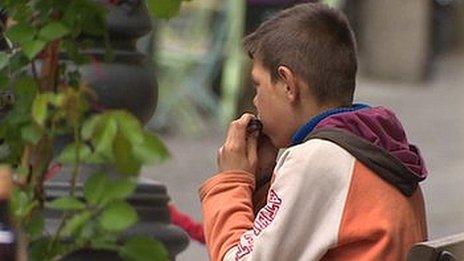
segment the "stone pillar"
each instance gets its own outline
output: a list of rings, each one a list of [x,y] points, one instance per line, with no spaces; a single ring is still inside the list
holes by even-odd
[[[409,81],[418,81],[424,79],[425,73],[431,50],[431,39],[432,5],[431,1],[423,0],[410,0],[406,1],[402,0],[362,0],[360,6],[360,17],[361,33],[359,39],[363,48],[360,54],[363,71],[369,76],[386,79]]]
[[[464,50],[464,1],[459,1],[457,5],[457,19],[458,25],[457,23],[458,35],[458,43],[460,47],[461,50]]]

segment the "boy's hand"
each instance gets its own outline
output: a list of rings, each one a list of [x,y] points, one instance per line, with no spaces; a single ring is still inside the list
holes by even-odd
[[[258,131],[248,135],[246,129],[250,120],[256,116],[246,113],[239,118],[239,119],[232,122],[229,127],[225,143],[218,151],[218,167],[220,172],[232,170],[242,170],[254,174],[256,173],[257,159],[257,149]]]
[[[274,168],[276,164],[276,159],[278,154],[278,150],[272,143],[269,137],[263,134],[258,137],[258,150],[257,154],[258,160],[255,177],[258,183],[264,180],[270,180],[273,173]]]

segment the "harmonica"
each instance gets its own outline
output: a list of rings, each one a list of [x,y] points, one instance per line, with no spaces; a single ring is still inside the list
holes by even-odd
[[[252,133],[256,131],[257,131],[261,132],[263,128],[263,124],[262,123],[259,119],[254,118],[252,119],[251,119],[247,126],[247,133],[251,134]]]

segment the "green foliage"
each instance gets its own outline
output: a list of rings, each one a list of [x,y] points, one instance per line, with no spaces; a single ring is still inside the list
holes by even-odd
[[[43,215],[39,213],[36,213],[36,214],[32,216],[30,221],[29,222],[26,226],[26,231],[28,235],[29,235],[31,239],[35,240],[41,237],[42,237],[43,232],[45,225],[45,221]]]
[[[10,207],[12,210],[13,217],[14,217],[19,220],[22,220],[32,212],[35,206],[37,206],[38,202],[37,201],[33,199],[32,195],[33,194],[28,191],[23,191],[19,189],[14,189],[10,200]]]
[[[2,0],[2,6],[15,23],[3,33],[11,45],[7,53],[0,52],[0,89],[13,91],[16,100],[7,115],[0,119],[0,138],[3,142],[0,160],[14,166],[20,186],[14,188],[11,199],[11,212],[17,227],[27,234],[26,240],[30,241],[30,260],[54,260],[70,251],[83,247],[96,247],[121,250],[121,256],[136,260],[163,260],[168,256],[160,243],[148,238],[137,238],[127,241],[123,248],[117,245],[121,232],[129,228],[138,221],[137,212],[125,201],[136,189],[135,179],[143,165],[163,161],[169,156],[167,150],[159,138],[143,129],[139,121],[130,113],[119,110],[110,110],[93,115],[89,109],[90,100],[94,98],[93,92],[81,81],[79,69],[70,69],[58,62],[58,54],[67,54],[67,59],[77,66],[91,60],[79,50],[89,46],[89,41],[82,41],[83,36],[92,39],[108,39],[106,24],[106,9],[99,1],[89,0]],[[69,181],[73,190],[67,195],[46,203],[43,184],[48,169],[54,161],[72,169],[74,178]],[[75,191],[74,179],[79,175],[81,164],[94,164],[113,165],[121,175],[116,179],[110,179],[107,173],[96,173],[90,176],[84,185],[82,199]],[[167,18],[177,14],[182,0],[147,0],[150,13],[158,17]],[[55,234],[45,235],[43,211],[44,206],[62,213],[61,223]],[[53,150],[54,142],[61,136],[73,137],[73,141],[68,144],[58,153]]]
[[[39,125],[32,123],[30,123],[21,128],[21,136],[24,141],[34,145],[38,145],[37,144],[44,133],[43,134],[43,129],[38,126]]]
[[[169,260],[168,255],[165,249],[160,242],[148,237],[137,236],[132,238],[127,241],[120,252],[120,254],[124,259],[129,260],[145,261],[152,260],[162,261],[165,260]]]
[[[72,163],[77,164],[76,160],[84,161],[89,158],[91,154],[91,150],[89,146],[85,144],[79,143],[71,143],[66,146],[63,150],[58,157],[58,162],[66,164],[67,162],[68,164]],[[77,159],[76,154],[78,154],[78,158]]]
[[[85,184],[84,187],[84,196],[87,201],[91,204],[95,205],[99,204],[102,200],[103,196],[105,195],[107,186],[109,183],[109,181],[106,175],[102,173],[96,173],[91,176],[87,179]]]
[[[48,115],[48,106],[51,101],[53,97],[53,94],[49,93],[42,93],[44,94],[39,94],[36,96],[32,106],[32,117],[36,122],[38,125],[43,126]]]
[[[62,23],[60,22],[51,22],[42,28],[39,32],[39,37],[48,41],[52,41],[65,36],[71,31]]]
[[[107,161],[115,164],[118,171],[123,174],[133,175],[138,173],[142,165],[165,160],[168,155],[167,150],[161,141],[154,135],[142,129],[140,122],[132,115],[123,111],[108,111],[92,117],[84,122],[81,134],[82,139],[91,143],[94,149],[93,160],[105,159]]]
[[[130,180],[124,179],[122,179],[109,183],[107,189],[104,199],[109,200],[107,201],[115,200],[119,200],[124,199],[132,195],[135,190],[136,186],[136,183]]]
[[[0,53],[0,70],[1,70],[7,66],[9,61],[9,58],[7,54],[5,53]]]
[[[58,198],[48,203],[47,206],[48,208],[62,210],[81,210],[85,208],[85,204],[76,198],[75,197],[67,196],[68,197],[64,197]]]
[[[23,45],[27,43],[32,41],[34,38],[35,33],[35,29],[33,27],[26,23],[20,23],[13,26],[6,31],[5,34],[12,42],[17,43],[21,45]]]
[[[168,18],[178,15],[182,0],[147,0],[147,3],[149,10],[152,14],[154,16],[161,18]]]
[[[26,56],[28,58],[31,60],[40,52],[43,50],[47,43],[47,42],[41,39],[35,39],[37,40],[32,40],[23,44],[22,46],[22,50]]]
[[[104,210],[99,218],[99,222],[103,229],[110,231],[121,231],[126,229],[133,225],[137,222],[137,214],[133,208],[127,203],[122,201],[116,201],[116,202],[109,204],[105,210]]]
[[[93,217],[91,212],[87,210],[84,211],[74,216],[70,219],[67,222],[63,229],[63,235],[68,237],[74,235],[83,227],[86,222],[90,221],[92,217]]]
[[[136,184],[133,180],[125,178],[119,180],[111,181],[108,178],[105,173],[95,173],[88,178],[84,186],[84,196],[89,204],[98,206],[106,204],[114,200],[120,200],[124,199],[133,193],[134,189],[135,191]]]

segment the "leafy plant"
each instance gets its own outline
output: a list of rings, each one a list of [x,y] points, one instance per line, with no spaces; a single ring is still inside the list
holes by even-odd
[[[116,4],[123,0],[94,1],[88,0],[1,0],[0,8],[4,8],[9,18],[8,26],[3,34],[9,44],[9,49],[0,53],[0,92],[5,93],[14,92],[16,101],[8,103],[9,109],[0,120],[1,162],[9,164],[15,173],[15,186],[10,205],[15,224],[19,232],[19,243],[28,246],[30,260],[55,260],[78,248],[100,248],[117,250],[125,259],[148,260],[166,259],[167,254],[160,244],[152,239],[140,237],[128,240],[123,247],[118,247],[119,234],[136,223],[138,219],[136,212],[125,200],[136,188],[136,178],[142,165],[166,159],[167,152],[161,140],[153,134],[144,130],[138,120],[128,112],[120,110],[108,110],[97,114],[91,113],[93,104],[98,99],[90,87],[81,80],[78,66],[90,62],[90,58],[82,53],[91,43],[84,39],[108,39],[105,23],[105,4]],[[44,188],[45,182],[57,163],[72,168],[71,189],[67,195],[47,203]],[[94,173],[87,179],[83,187],[83,200],[76,193],[76,182],[83,164],[112,165],[121,174],[118,180],[110,180],[107,173]],[[168,18],[177,14],[182,0],[147,0],[147,5],[154,16]],[[45,207],[62,212],[62,216],[58,229],[52,234],[47,234],[44,229],[44,218],[42,214]],[[69,136],[73,139],[55,156],[56,140],[64,136]],[[75,66],[69,66],[58,59],[63,53]]]

